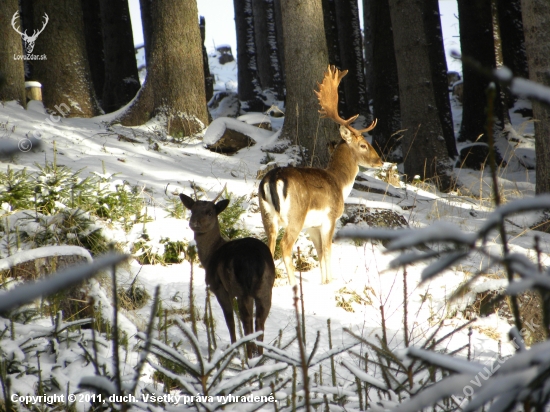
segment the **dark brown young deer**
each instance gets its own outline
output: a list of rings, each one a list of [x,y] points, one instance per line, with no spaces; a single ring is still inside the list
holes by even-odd
[[[384,164],[373,147],[361,135],[375,128],[376,120],[367,129],[357,130],[350,125],[359,115],[343,120],[338,114],[338,85],[348,71],[340,71],[333,66],[329,66],[319,90],[315,92],[319,99],[321,116],[332,119],[340,126],[339,130],[342,139],[332,150],[332,156],[326,169],[293,167],[275,168],[266,174],[259,185],[259,197],[263,223],[268,239],[268,246],[273,254],[279,227],[286,228],[281,243],[282,256],[290,283],[294,286],[296,282],[292,260],[292,248],[301,230],[306,228],[318,254],[323,284],[332,280],[331,259],[331,246],[336,220],[342,215],[344,208],[344,199],[349,195],[360,166],[369,167],[379,167]]]
[[[222,238],[217,216],[229,205],[228,199],[215,202],[221,193],[212,201],[196,201],[183,194],[179,195],[184,206],[192,212],[189,224],[194,233],[199,259],[206,271],[206,282],[216,297],[223,311],[226,323],[230,333],[231,343],[236,342],[235,324],[233,314],[233,297],[237,298],[239,311],[245,336],[254,332],[252,325],[254,302],[256,311],[255,320],[255,331],[264,330],[265,322],[271,308],[272,290],[275,278],[275,269],[272,255],[268,247],[261,241],[251,237],[228,241]],[[256,350],[260,355],[264,350],[249,342],[247,346],[247,352],[249,359]],[[262,341],[264,336],[260,336],[258,340]]]

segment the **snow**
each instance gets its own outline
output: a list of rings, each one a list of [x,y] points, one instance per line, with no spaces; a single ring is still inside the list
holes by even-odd
[[[30,261],[42,258],[58,256],[79,256],[83,257],[90,262],[93,260],[89,251],[81,247],[75,246],[48,246],[19,252],[13,255],[3,259],[0,259],[0,270],[7,270],[12,267],[28,261]]]
[[[203,138],[203,143],[207,145],[211,145],[218,141],[222,136],[226,129],[234,130],[250,137],[256,142],[267,143],[273,143],[276,139],[274,133],[251,125],[247,122],[225,117],[220,117],[212,122],[207,129]]]
[[[400,404],[398,410],[418,411],[444,394],[460,394],[475,374],[498,356],[508,357],[516,352],[508,340],[509,324],[495,314],[475,322],[471,338],[466,330],[458,332],[437,349],[447,353],[466,346],[470,338],[473,362],[466,361],[464,349],[454,358],[418,349],[441,324],[437,339],[461,326],[465,321],[461,311],[474,300],[477,293],[507,288],[510,293],[519,293],[536,285],[549,286],[544,276],[528,276],[537,263],[533,249],[535,232],[528,229],[541,215],[523,212],[550,205],[550,197],[535,197],[535,173],[521,165],[534,161],[533,123],[512,112],[514,143],[506,143],[508,167],[499,169],[499,184],[507,204],[495,212],[490,200],[491,180],[487,172],[456,168],[462,193],[443,194],[420,184],[390,187],[369,170],[360,173],[367,185],[386,194],[353,190],[346,204],[393,211],[403,216],[411,228],[392,231],[347,225],[343,229],[340,220],[332,254],[334,282],[321,286],[318,266],[302,274],[306,327],[306,353],[312,353],[319,331],[320,337],[311,364],[323,365],[324,385],[319,387],[320,393],[353,393],[356,377],[382,390],[388,389],[378,368],[365,372],[355,356],[349,355],[350,348],[363,354],[370,353],[367,344],[359,342],[343,329],[346,328],[367,340],[381,334],[382,317],[379,309],[382,305],[390,349],[403,349],[403,265],[407,265],[408,312],[412,346],[403,352],[456,372],[409,402]],[[131,128],[112,123],[115,113],[88,119],[76,118],[52,120],[39,102],[30,102],[27,110],[10,101],[0,108],[0,125],[8,122],[17,128],[0,139],[0,152],[11,154],[2,158],[1,170],[26,168],[31,172],[53,158],[55,141],[58,163],[87,175],[112,176],[143,188],[144,201],[150,221],[124,232],[111,223],[102,230],[130,251],[145,233],[155,253],[165,250],[161,238],[192,243],[194,238],[186,220],[169,217],[164,207],[179,193],[193,194],[192,182],[201,188],[210,199],[225,185],[236,196],[246,196],[242,224],[256,236],[264,235],[257,200],[257,172],[264,169],[265,151],[277,144],[282,120],[257,112],[234,119],[223,116],[237,107],[221,103],[206,133],[178,142],[170,138],[159,139],[159,121]],[[169,265],[141,265],[134,259],[117,270],[120,288],[127,288],[134,281],[150,293],[159,285],[162,308],[172,314],[173,325],[166,329],[167,343],[154,331],[154,354],[169,354],[193,371],[215,371],[214,365],[232,348],[221,309],[213,296],[211,304],[216,326],[217,349],[208,363],[205,326],[199,321],[196,341],[181,318],[187,309],[191,267],[189,262]],[[302,364],[296,344],[284,347],[295,335],[293,292],[284,277],[274,289],[272,304],[264,335],[265,357],[251,361],[245,374],[219,381],[218,392],[260,373],[280,372],[281,379],[288,379],[292,372],[271,359],[282,359],[295,366]],[[80,346],[57,342],[55,357],[41,356],[43,376],[55,376],[62,386],[102,387],[106,392],[114,393],[113,382],[97,376],[91,363],[84,363]],[[429,251],[420,248],[427,242],[431,248],[435,241],[476,245],[476,232],[486,233],[487,249],[500,258],[501,244],[493,229],[505,218],[512,253],[530,258],[530,262],[511,259],[521,277],[509,286],[500,267],[493,267],[488,256],[449,252],[442,247]],[[0,295],[0,309],[6,310],[9,306],[32,300],[52,290],[92,275],[98,266],[109,267],[120,258],[98,259],[86,268],[65,272],[46,282],[41,281]],[[131,375],[143,352],[140,345],[152,308],[151,300],[142,308],[119,313],[119,326],[128,337],[124,374]],[[16,323],[18,340],[0,339],[1,352],[19,362],[37,357],[22,350],[24,339],[41,339],[39,348],[45,352],[51,347],[45,337],[55,328],[47,318],[28,325]],[[519,373],[499,382],[514,391],[520,378],[528,382],[534,371],[525,366],[542,364],[550,350],[546,343],[534,346],[509,358],[497,373]],[[228,157],[204,148],[218,140],[227,126],[251,137],[257,144]],[[52,255],[78,254],[90,260],[89,253],[70,245],[23,251],[0,261],[0,271],[20,262]],[[216,91],[231,92],[236,90],[236,62],[221,65],[213,52],[209,53]],[[459,40],[445,33],[449,26],[458,26],[454,1],[440,3],[446,46],[456,46]],[[108,322],[112,316],[109,293],[100,281],[91,281],[90,294],[101,303],[101,317]],[[193,265],[195,304],[202,315],[206,296],[203,267]],[[138,390],[153,390],[155,369],[160,369],[157,356],[149,356],[151,364],[144,366]],[[111,341],[98,333],[99,363],[109,369],[112,361]],[[35,394],[36,375],[28,375],[13,382],[15,392]],[[336,298],[347,298],[343,289],[371,299],[371,303],[350,302],[352,313],[339,306]],[[479,271],[483,273],[463,298],[450,302],[449,297]],[[550,236],[539,233],[542,264],[549,265]],[[514,80],[516,91],[529,96],[535,92],[546,98],[548,92]],[[338,388],[328,388],[331,354],[338,365]],[[376,397],[371,408],[396,407],[399,398],[390,392],[390,400]],[[270,154],[277,165],[291,164],[296,158],[290,151]],[[311,242],[303,232],[297,242],[302,252],[310,254]],[[11,225],[17,216],[2,207],[0,223]],[[92,339],[88,331],[77,339],[91,353]],[[455,127],[462,117],[459,103],[452,101]],[[30,135],[32,151],[21,153],[19,144]],[[275,130],[267,131],[250,125],[269,120]],[[205,354],[200,364],[189,339]],[[284,402],[288,388],[276,390],[276,398]],[[362,243],[349,240],[363,237],[383,241]],[[460,62],[455,59],[448,69],[461,72]],[[327,319],[331,320],[332,351],[328,340]],[[500,383],[486,389],[486,397],[493,396]],[[58,325],[66,334],[72,322],[67,321]],[[519,100],[515,108],[530,107],[526,100]],[[118,135],[135,138],[137,142],[119,140]],[[30,222],[26,229],[38,231],[36,223]],[[439,269],[446,268],[442,276],[431,277]],[[217,26],[207,18],[207,31]],[[483,328],[493,328],[494,335],[484,334]],[[9,329],[9,322],[3,320],[0,329]],[[276,260],[277,268],[284,272],[282,261]],[[235,410],[245,410],[243,405],[230,405]],[[408,247],[416,247],[413,252],[402,252]],[[188,377],[176,376],[190,385]],[[156,151],[148,141],[159,144]]]
[[[103,269],[110,267],[126,259],[125,255],[107,255],[89,264],[70,267],[45,279],[23,285],[16,288],[8,292],[0,293],[0,313],[5,313],[9,310],[22,304],[27,303],[41,296],[46,296],[62,289],[68,288],[77,283],[93,276]]]

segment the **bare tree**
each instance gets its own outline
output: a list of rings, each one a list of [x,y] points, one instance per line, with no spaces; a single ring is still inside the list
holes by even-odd
[[[136,98],[120,119],[123,125],[139,125],[158,115],[166,116],[168,132],[173,135],[188,136],[201,130],[208,122],[206,103],[201,39],[198,21],[198,11],[196,1],[157,0],[151,10],[152,28],[147,66],[147,77]]]
[[[152,0],[140,0],[140,12],[142,23],[142,27],[144,40],[144,44],[146,64],[148,64],[150,60],[150,55],[152,44],[153,21],[152,20]]]
[[[472,64],[468,64],[468,59],[472,60],[477,64],[489,69],[496,68],[495,46],[493,29],[491,0],[458,0],[461,51],[467,63],[463,65],[463,117],[459,135],[459,141],[487,141],[486,131],[487,107],[487,100],[486,91],[490,80],[479,72]],[[496,94],[495,109],[495,115],[498,119],[495,123],[495,131],[503,128],[503,103],[499,88]]]
[[[387,157],[397,149],[399,136],[396,134],[401,127],[398,74],[394,44],[394,37],[391,22],[388,0],[370,0],[363,3],[369,3],[368,11],[365,15],[365,32],[369,31],[372,53],[371,60],[371,68],[368,72],[372,77],[372,85],[370,90],[373,101],[373,115],[378,121],[377,127],[372,131],[373,141],[373,146],[386,158],[391,161],[400,160]]]
[[[528,78],[529,76],[527,61],[527,57],[525,51],[525,39],[523,27],[521,5],[521,0],[492,0],[495,2],[498,19],[497,20],[502,60],[502,64],[508,67],[517,76]],[[516,99],[512,94],[508,87],[503,87],[505,106],[506,110],[514,105]],[[509,121],[509,113],[506,111],[504,119]]]
[[[374,9],[376,2],[375,0],[363,0],[363,44],[364,50],[363,52],[365,64],[366,91],[368,96],[372,96],[374,83],[374,69],[373,65],[374,45],[374,26],[376,22]],[[389,17],[389,6],[386,6],[387,13]],[[392,50],[393,48],[393,34],[392,36]]]
[[[277,38],[283,34],[277,31],[276,16],[277,11],[274,0],[252,0],[252,8],[255,28],[255,41],[257,54],[256,58],[260,83],[263,91],[270,90],[274,97],[278,100],[284,100],[284,82],[280,55],[283,51],[278,48]]]
[[[438,1],[434,0],[427,0],[426,7],[428,8],[424,14],[426,37],[429,39],[428,46],[429,57],[431,65],[434,95],[446,145],[449,157],[455,157],[458,153],[456,145],[452,115],[449,98],[448,86],[447,65],[443,43],[443,39]]]
[[[329,64],[342,69],[342,65],[340,53],[340,47],[338,39],[338,24],[336,14],[336,0],[322,0],[323,18],[325,30],[325,34],[327,45]],[[341,88],[338,93],[343,96],[343,88]],[[340,106],[343,106],[343,97],[341,97]]]
[[[213,97],[214,91],[214,78],[211,74],[209,67],[208,56],[206,49],[204,45],[205,41],[205,36],[206,24],[204,16],[200,16],[200,28],[202,51],[203,62],[205,82],[205,87],[206,101],[208,102]]]
[[[307,148],[312,164],[323,167],[327,165],[330,157],[326,146],[330,140],[338,138],[338,133],[333,122],[326,119],[319,119],[318,104],[316,96],[313,92],[328,66],[328,55],[324,29],[321,0],[306,0],[298,2],[294,0],[281,0],[281,4],[283,28],[286,94],[285,119],[281,137],[303,146]]]
[[[88,0],[82,2],[86,48],[92,81],[96,97],[101,103],[105,81],[105,71],[104,52],[101,16],[99,0]]]
[[[500,33],[502,45],[503,64],[511,69],[514,75],[526,78],[529,78],[527,59],[525,51],[525,38],[523,26],[521,0],[496,0],[498,13],[499,24],[501,28]]]
[[[104,49],[105,79],[102,97],[102,107],[107,112],[115,111],[135,97],[140,88],[133,38],[129,9],[127,0],[100,0],[101,17]]]
[[[80,1],[45,0],[33,3],[34,23],[34,28],[45,28],[37,39],[34,54],[39,55],[44,55],[47,59],[34,61],[34,76],[42,85],[42,93],[44,106],[56,113],[70,117],[90,117],[100,114],[100,109],[93,88],[86,50],[82,9]],[[51,18],[52,22],[45,26],[45,22]]]
[[[404,159],[404,171],[408,179],[413,179],[417,174],[422,179],[433,179],[440,189],[447,190],[452,186],[451,165],[448,152],[443,135],[443,130],[435,96],[429,48],[434,39],[428,39],[426,27],[427,21],[424,17],[426,13],[433,13],[435,0],[412,0],[408,1],[400,0],[389,0],[391,19],[394,36],[395,50],[399,81],[402,126],[405,130],[402,142],[402,147]]]
[[[0,75],[4,78],[0,85],[0,101],[16,100],[24,107],[26,107],[24,65],[22,59],[17,59],[16,56],[22,56],[23,52],[21,39],[21,35],[17,33],[9,23],[10,19],[15,19],[15,24],[19,27],[23,26],[17,20],[19,15],[18,0],[8,0],[0,2],[0,18],[3,20],[0,25],[0,38],[4,39],[0,43]]]
[[[547,26],[550,19],[550,3],[546,0],[522,0],[523,22],[525,34],[525,41],[529,70],[530,79],[546,86],[550,86],[550,77],[549,73],[550,61],[550,31]],[[550,193],[550,107],[534,100],[532,104],[535,129],[536,161],[536,193]],[[545,227],[545,231],[550,231],[550,227]]]
[[[234,0],[235,19],[237,46],[238,86],[238,96],[240,101],[243,102],[247,110],[254,111],[264,111],[264,105],[261,99],[261,87],[258,70],[256,49],[254,20],[252,8],[252,0]]]
[[[349,71],[347,76],[343,79],[342,84],[345,96],[345,104],[343,111],[345,117],[349,117],[359,113],[361,115],[367,118],[371,117],[367,99],[364,69],[362,38],[357,0],[339,0],[335,2],[335,7],[340,57],[342,69]]]

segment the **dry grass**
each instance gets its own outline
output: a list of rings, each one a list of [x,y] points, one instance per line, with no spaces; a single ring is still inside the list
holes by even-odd
[[[539,342],[543,342],[546,338],[543,325],[542,312],[542,301],[539,293],[534,291],[528,291],[518,295],[518,301],[520,312],[520,317],[524,327],[521,333],[526,345],[529,346]],[[471,319],[476,317],[487,316],[495,313],[500,317],[506,320],[510,325],[514,325],[514,319],[510,309],[509,297],[502,295],[502,291],[494,290],[489,290],[477,294],[473,303],[469,305],[463,310],[463,314],[466,319]],[[482,332],[491,337],[488,333]]]

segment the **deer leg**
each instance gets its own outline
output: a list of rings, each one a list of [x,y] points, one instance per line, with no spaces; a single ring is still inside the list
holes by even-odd
[[[264,296],[255,299],[256,312],[255,323],[255,331],[264,331],[265,323],[267,317],[269,313],[271,306],[271,288],[269,288],[269,296]],[[259,346],[258,350],[259,355],[263,354],[263,347]],[[258,337],[257,340],[263,342],[264,335]]]
[[[281,241],[281,250],[283,259],[287,273],[290,285],[292,286],[296,285],[295,270],[292,259],[292,250],[295,242],[300,232],[304,222],[291,222],[287,226],[283,237]]]
[[[241,321],[243,325],[244,334],[245,336],[253,333],[253,307],[254,301],[252,297],[248,296],[238,297],[238,304],[240,315]],[[254,350],[256,345],[250,342],[247,345],[247,352],[248,358],[252,358],[252,353]]]
[[[320,260],[324,269],[323,273],[322,284],[330,283],[332,280],[331,252],[332,243],[332,239],[334,232],[335,227],[333,222],[327,225],[323,225],[320,229],[320,235],[322,247],[322,258]]]
[[[224,291],[223,287],[215,291],[213,291],[222,309],[227,326],[229,330],[230,335],[231,343],[235,343],[236,341],[235,323],[233,313],[232,298]]]
[[[279,222],[277,217],[271,213],[266,212],[266,208],[271,208],[270,204],[265,206],[262,204],[263,200],[260,200],[261,206],[261,213],[264,229],[266,233],[267,237],[267,244],[273,257],[275,253],[276,243],[277,238]]]
[[[326,267],[323,259],[324,257],[323,246],[320,229],[317,227],[313,227],[306,230],[315,247],[317,254],[320,267],[321,276],[323,285],[326,281]]]

